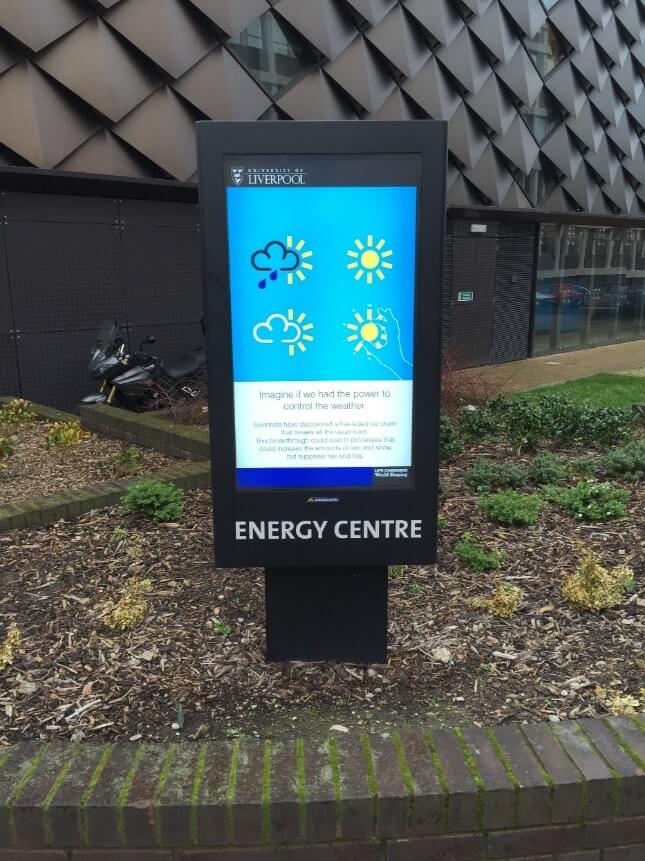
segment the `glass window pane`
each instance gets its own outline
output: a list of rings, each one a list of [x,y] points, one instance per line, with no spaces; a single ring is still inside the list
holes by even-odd
[[[542,89],[534,103],[530,106],[521,108],[521,112],[530,129],[538,142],[540,142],[558,125],[562,118],[562,113],[557,103],[553,98],[546,90]]]
[[[534,315],[533,354],[538,355],[585,346],[591,346],[640,337],[645,333],[645,229],[589,227],[573,225],[542,224],[541,228]]]
[[[245,67],[271,95],[275,95],[305,70],[315,64],[315,58],[305,42],[297,36],[294,31],[279,23],[271,11],[267,11],[246,28],[237,39],[231,40],[227,43]]]
[[[566,55],[566,49],[548,21],[546,20],[536,35],[531,39],[527,38],[524,42],[527,51],[533,60],[540,74],[544,77],[558,65]]]

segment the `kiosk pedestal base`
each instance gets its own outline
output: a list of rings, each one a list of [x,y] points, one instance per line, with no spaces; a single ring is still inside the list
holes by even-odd
[[[370,567],[321,567],[295,568],[273,567],[265,569],[267,660],[272,662],[301,660],[361,663],[385,663],[387,647],[387,604],[388,566]]]

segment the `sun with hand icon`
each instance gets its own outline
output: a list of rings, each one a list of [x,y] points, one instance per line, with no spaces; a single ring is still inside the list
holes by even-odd
[[[344,341],[354,344],[354,353],[359,353],[363,348],[370,347],[377,350],[382,349],[388,342],[387,330],[384,324],[386,319],[379,311],[375,314],[373,309],[370,305],[366,310],[364,316],[359,311],[355,311],[353,315],[355,322],[343,324],[349,333]]]

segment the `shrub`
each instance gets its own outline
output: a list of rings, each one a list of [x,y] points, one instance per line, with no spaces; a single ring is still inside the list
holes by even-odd
[[[640,439],[627,444],[622,447],[612,449],[602,459],[601,466],[608,475],[621,477],[630,480],[642,480],[645,476],[645,439]]]
[[[600,462],[597,458],[590,456],[583,456],[573,459],[570,463],[570,471],[572,475],[588,477],[595,475],[599,470],[600,466]]]
[[[567,478],[569,471],[569,467],[565,458],[547,451],[543,451],[536,455],[529,466],[528,475],[536,484],[543,485],[552,484]]]
[[[0,672],[4,671],[9,666],[12,664],[16,653],[20,648],[22,644],[22,637],[19,629],[15,624],[11,624],[8,629],[4,640],[0,647]]]
[[[47,448],[69,448],[77,445],[85,439],[89,438],[89,434],[83,431],[79,420],[70,422],[54,422],[48,430],[46,442]]]
[[[150,579],[131,578],[127,583],[120,598],[116,603],[112,601],[107,601],[101,616],[104,623],[110,629],[126,630],[135,626],[143,620],[148,610],[148,603],[144,596],[152,591],[152,584]]]
[[[122,499],[123,505],[130,511],[134,513],[141,512],[151,519],[160,522],[168,522],[180,520],[182,514],[184,494],[183,490],[170,483],[156,480],[144,480],[132,486]]]
[[[445,463],[453,461],[463,450],[463,442],[457,433],[451,420],[446,414],[440,414],[440,460]]]
[[[36,416],[31,402],[24,399],[14,399],[3,406],[0,410],[0,424],[15,426],[34,420]]]
[[[610,482],[599,483],[591,480],[580,482],[572,487],[557,490],[551,494],[551,498],[573,516],[579,519],[593,521],[601,521],[624,516],[629,498],[629,492],[623,488]]]
[[[505,555],[499,551],[487,551],[476,539],[471,533],[465,532],[461,540],[455,546],[455,553],[462,563],[472,570],[478,572],[492,571],[498,568]]]
[[[511,618],[517,610],[524,596],[523,592],[520,588],[502,581],[496,581],[493,596],[489,598],[481,596],[468,600],[469,605],[474,609],[484,609],[499,618]]]
[[[135,446],[129,446],[121,444],[120,448],[114,455],[112,459],[113,471],[117,477],[123,477],[132,475],[139,471],[143,465],[144,461],[143,456],[139,448]]]
[[[626,565],[620,565],[609,570],[600,565],[598,557],[592,551],[583,551],[581,561],[573,574],[565,577],[563,584],[563,594],[566,600],[578,608],[595,612],[620,605],[624,599],[625,592],[632,588],[634,577],[634,571]]]
[[[485,406],[479,408],[472,406],[468,406],[461,409],[458,415],[458,424],[459,430],[468,441],[482,441],[495,435],[499,430],[498,423],[492,410]]]
[[[476,460],[473,466],[466,472],[465,480],[468,485],[477,491],[488,490],[495,488],[518,487],[524,485],[527,479],[526,470],[511,463],[498,462],[488,459],[481,458]]]
[[[479,502],[480,509],[493,521],[506,525],[531,525],[537,522],[538,516],[543,504],[542,499],[536,495],[524,495],[512,490],[504,490],[481,498]]]

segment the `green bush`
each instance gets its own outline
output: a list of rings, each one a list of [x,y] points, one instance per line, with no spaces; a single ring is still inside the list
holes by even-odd
[[[492,410],[486,406],[478,408],[466,407],[461,409],[458,415],[458,427],[461,434],[469,441],[481,441],[495,436],[499,431],[498,423]]]
[[[480,439],[493,435],[504,435],[516,449],[534,449],[542,440],[554,440],[566,445],[581,444],[599,444],[605,446],[623,442],[629,435],[634,426],[636,418],[630,409],[619,407],[603,407],[588,401],[577,401],[563,394],[546,393],[541,395],[500,396],[492,400],[482,409],[475,412],[461,411],[460,416],[460,429],[468,439]]]
[[[11,427],[15,427],[27,422],[34,420],[36,416],[31,402],[25,399],[13,399],[0,408],[0,425],[6,425]]]
[[[608,475],[621,477],[630,480],[642,480],[645,476],[645,439],[640,439],[627,444],[622,447],[612,449],[605,455],[601,462],[601,466]]]
[[[536,455],[529,466],[528,475],[536,484],[543,485],[552,484],[567,478],[569,471],[569,466],[567,460],[563,457],[547,451],[543,451]]]
[[[461,540],[454,546],[455,553],[461,562],[470,569],[476,572],[482,572],[496,570],[503,560],[504,556],[500,551],[487,551],[470,532],[465,532]]]
[[[602,521],[624,516],[629,498],[629,492],[623,488],[609,482],[583,481],[572,487],[558,490],[550,497],[573,516],[579,519],[593,521]]]
[[[576,476],[590,477],[594,475],[599,471],[600,465],[599,459],[591,456],[583,456],[573,459],[570,463],[570,471],[571,475]]]
[[[489,459],[479,458],[465,474],[465,481],[469,486],[478,491],[486,491],[497,488],[519,487],[526,483],[527,475],[526,470],[511,463],[497,462]]]
[[[122,500],[123,505],[130,511],[134,513],[141,512],[151,519],[160,522],[167,522],[178,521],[182,516],[184,494],[183,490],[170,483],[156,480],[144,480],[132,486],[125,495]]]
[[[0,435],[0,469],[6,468],[6,464],[2,462],[5,461],[13,454],[13,449],[12,438],[8,436],[4,436]]]
[[[542,499],[536,495],[524,495],[512,490],[504,490],[481,498],[479,502],[480,509],[493,521],[506,525],[531,525],[537,522],[538,516],[543,504]]]
[[[441,413],[440,420],[440,462],[447,463],[453,461],[463,451],[463,442],[457,433],[451,420],[447,415]]]

